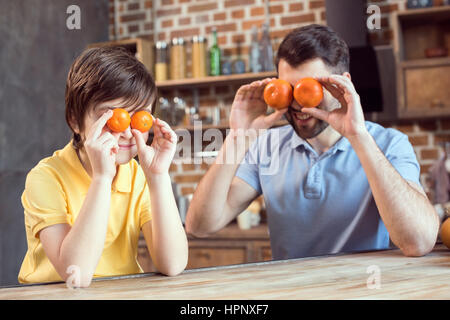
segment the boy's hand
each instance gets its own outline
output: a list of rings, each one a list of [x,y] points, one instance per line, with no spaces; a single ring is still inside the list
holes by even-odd
[[[115,161],[119,148],[117,140],[110,132],[104,129],[107,121],[112,117],[113,113],[110,109],[109,111],[105,113],[96,121],[87,134],[86,141],[84,145],[91,165],[93,178],[103,177],[111,180],[112,181],[116,173],[116,166]]]
[[[230,117],[230,128],[235,130],[240,129],[248,130],[249,129],[267,129],[274,125],[277,121],[281,119],[283,115],[288,109],[277,110],[273,113],[269,115],[266,114],[268,107],[264,100],[263,94],[265,86],[273,79],[271,78],[267,78],[260,81],[255,81],[249,84],[241,86],[238,90],[236,94],[231,108]]]
[[[175,133],[166,122],[159,119],[155,119],[153,128],[154,132],[154,137],[151,146],[146,145],[146,142],[143,137],[141,132],[138,130],[132,129],[132,133],[135,138],[137,146],[140,165],[143,169],[146,175],[156,175],[166,173],[168,173],[169,168],[176,151],[177,137]]]

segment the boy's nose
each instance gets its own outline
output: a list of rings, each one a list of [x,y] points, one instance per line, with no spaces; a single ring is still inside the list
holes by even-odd
[[[122,132],[121,133],[122,136],[126,139],[131,139],[133,136],[131,130],[131,126],[128,126],[126,130]]]

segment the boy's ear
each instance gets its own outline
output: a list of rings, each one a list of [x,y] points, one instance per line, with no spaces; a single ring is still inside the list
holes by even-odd
[[[76,121],[72,118],[71,117],[70,122],[71,127],[76,134],[79,134],[80,132],[79,125],[78,127],[78,122]]]

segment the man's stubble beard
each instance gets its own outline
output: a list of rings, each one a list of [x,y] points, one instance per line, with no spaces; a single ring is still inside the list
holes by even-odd
[[[317,136],[325,130],[329,125],[328,123],[322,120],[315,118],[314,117],[314,121],[316,121],[316,123],[311,131],[307,133],[305,133],[305,131],[300,130],[295,121],[292,114],[291,115],[292,110],[288,110],[288,111],[285,115],[286,120],[288,121],[290,125],[291,125],[298,136],[305,140],[307,139],[311,139]]]

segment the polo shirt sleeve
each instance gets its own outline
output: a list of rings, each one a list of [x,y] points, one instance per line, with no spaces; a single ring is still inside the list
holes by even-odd
[[[32,169],[27,176],[25,184],[25,189],[22,195],[21,201],[24,208],[25,220],[25,224],[31,231],[34,237],[38,237],[38,233],[46,227],[57,224],[70,224],[68,215],[66,195],[61,185],[58,181],[57,177],[50,172],[42,168],[37,169]]]
[[[150,202],[150,197],[148,185],[146,182],[141,196],[140,207],[139,220],[140,220],[139,224],[141,229],[144,224],[152,219],[151,215]]]
[[[259,141],[259,137],[251,146],[247,152],[243,160],[239,166],[235,176],[240,178],[243,180],[253,188],[260,194],[262,194],[262,190],[260,182],[259,171]]]
[[[413,147],[409,141],[408,136],[404,134],[399,132],[400,133],[393,138],[386,155],[387,158],[393,166],[405,180],[408,180],[416,183],[421,186],[420,179],[420,166],[417,160]]]

